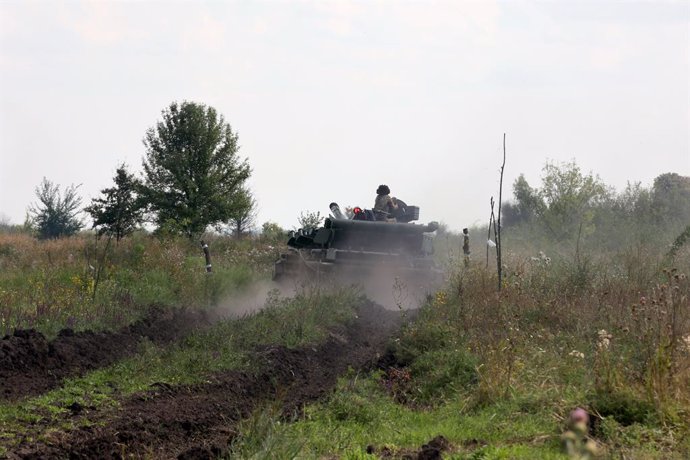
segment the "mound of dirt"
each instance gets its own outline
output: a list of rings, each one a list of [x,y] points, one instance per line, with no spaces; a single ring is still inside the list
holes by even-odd
[[[94,332],[90,331],[76,332],[70,329],[62,329],[54,340],[49,341],[40,333],[33,329],[16,331],[0,340],[0,400],[10,400],[41,393],[56,387],[66,378],[80,375],[88,371],[109,365],[136,352],[139,342],[145,338],[157,344],[169,343],[182,337],[198,327],[207,323],[206,315],[198,311],[180,310],[154,306],[145,318],[116,332]]]
[[[247,417],[262,404],[279,401],[284,415],[288,417],[299,416],[305,404],[316,400],[332,390],[337,382],[337,378],[350,368],[361,369],[373,369],[385,346],[386,341],[400,325],[400,315],[370,303],[360,308],[357,320],[342,331],[335,331],[326,342],[316,347],[290,349],[280,346],[268,346],[256,351],[256,358],[260,371],[256,374],[232,371],[217,373],[209,383],[177,386],[157,385],[146,393],[135,395],[122,403],[118,411],[92,415],[88,418],[94,422],[90,427],[78,429],[57,440],[25,443],[10,454],[10,458],[35,458],[52,457],[81,459],[94,458],[120,458],[122,454],[160,458],[205,459],[226,455],[231,441],[237,436],[236,427],[239,420]]]
[[[404,449],[399,451],[395,451],[387,447],[378,448],[373,445],[369,445],[366,449],[367,453],[377,455],[382,459],[420,460],[439,460],[443,458],[442,453],[449,450],[451,446],[447,439],[443,435],[438,435],[427,443],[422,445],[418,450],[412,450]]]

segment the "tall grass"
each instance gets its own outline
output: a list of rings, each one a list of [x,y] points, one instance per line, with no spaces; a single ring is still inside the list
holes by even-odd
[[[690,284],[683,270],[666,267],[663,252],[646,246],[599,254],[582,252],[577,260],[572,254],[512,252],[505,261],[508,275],[498,293],[495,267],[485,268],[485,260],[474,260],[467,268],[460,257],[451,262],[448,284],[422,307],[415,321],[407,324],[390,345],[395,367],[366,376],[352,371],[328,400],[305,408],[305,418],[292,424],[281,424],[277,415],[269,410],[258,413],[240,429],[236,452],[259,458],[285,454],[302,458],[375,458],[371,447],[400,456],[437,435],[445,435],[453,446],[451,458],[562,458],[561,435],[569,434],[568,415],[576,407],[584,407],[593,419],[586,434],[576,455],[588,459],[593,451],[614,458],[688,458],[690,454]]]
[[[580,254],[579,259],[558,254],[527,256],[511,251],[505,261],[508,274],[500,292],[496,291],[495,267],[485,268],[484,261],[476,261],[467,268],[458,265],[451,275],[448,286],[423,308],[417,321],[409,325],[394,349],[401,363],[410,363],[411,376],[405,400],[420,405],[439,405],[443,397],[465,392],[469,395],[468,407],[483,407],[518,398],[528,404],[547,404],[564,417],[576,404],[585,407],[605,421],[601,426],[642,424],[648,430],[644,435],[662,444],[676,436],[686,436],[690,429],[690,285],[685,272],[673,267],[664,268],[664,254],[640,247],[607,254]],[[467,377],[468,368],[473,368],[474,378]]]
[[[257,279],[269,276],[272,262],[277,258],[278,249],[267,242],[216,237],[210,237],[214,273],[206,274],[203,254],[198,245],[185,239],[160,239],[144,234],[138,234],[109,246],[104,239],[98,240],[88,234],[56,240],[37,240],[25,234],[0,234],[0,333],[9,333],[12,329],[33,327],[51,335],[62,327],[83,328],[112,328],[128,323],[142,314],[150,303],[163,303],[175,306],[200,307],[211,305],[223,297]]]

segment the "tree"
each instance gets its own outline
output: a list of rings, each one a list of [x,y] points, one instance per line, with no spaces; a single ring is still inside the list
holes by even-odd
[[[506,203],[503,205],[504,223],[507,226],[514,225],[523,222],[528,222],[534,219],[538,215],[543,214],[544,203],[539,195],[539,191],[532,188],[527,181],[522,173],[513,183],[513,192],[515,203]]]
[[[115,186],[101,190],[102,197],[93,199],[91,205],[84,209],[91,217],[93,221],[92,228],[98,228],[97,235],[107,234],[115,237],[116,241],[133,232],[143,219],[143,207],[137,191],[140,185],[135,176],[127,171],[126,165],[122,164],[116,171],[116,175],[113,179]]]
[[[28,210],[29,221],[32,228],[36,231],[39,238],[44,239],[58,238],[62,236],[71,236],[83,227],[83,223],[78,217],[81,207],[81,198],[77,194],[78,185],[71,185],[65,188],[64,193],[60,192],[60,187],[44,177],[41,183],[35,190],[39,202],[31,205]]]
[[[180,233],[192,238],[202,233],[208,226],[226,222],[241,213],[245,206],[243,186],[251,171],[246,161],[238,157],[238,138],[222,115],[218,115],[214,108],[191,102],[173,103],[162,112],[162,120],[147,131],[144,140],[146,151],[143,163],[145,180],[142,192],[159,229]]]
[[[275,241],[282,240],[286,238],[287,232],[278,224],[274,222],[268,221],[263,223],[262,228],[262,236],[266,239],[271,241]]]
[[[545,207],[541,214],[544,221],[557,237],[564,238],[580,233],[580,229],[584,229],[588,233],[593,230],[590,226],[593,220],[595,208],[610,196],[610,191],[598,177],[591,174],[584,175],[575,162],[558,165],[548,162],[543,169],[542,186],[539,192]]]
[[[657,176],[654,180],[652,191],[652,203],[658,220],[666,223],[679,222],[687,224],[690,219],[690,177],[680,175],[676,173],[667,173]]]
[[[298,218],[298,222],[301,229],[314,229],[319,227],[324,218],[319,212],[303,211]]]
[[[253,229],[256,220],[257,204],[253,194],[248,190],[243,190],[242,195],[238,200],[238,209],[234,216],[229,220],[229,225],[233,235],[238,239],[247,234]]]
[[[547,163],[543,169],[542,184],[541,188],[531,188],[522,174],[514,183],[515,211],[515,220],[532,220],[536,217],[538,221],[551,231],[556,238],[563,239],[579,234],[584,230],[586,234],[592,231],[595,211],[601,204],[610,198],[611,192],[599,178],[590,174],[583,174],[575,162],[557,165],[552,163]]]

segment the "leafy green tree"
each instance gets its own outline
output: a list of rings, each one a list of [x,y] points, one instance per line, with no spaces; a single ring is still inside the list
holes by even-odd
[[[690,177],[684,176],[674,173],[664,173],[655,178],[652,189],[652,199],[653,207],[656,213],[656,218],[663,222],[681,222],[686,224],[690,219]]]
[[[579,232],[582,227],[587,233],[593,232],[592,224],[596,207],[608,198],[611,192],[599,178],[590,174],[584,175],[574,161],[560,165],[549,163],[543,168],[542,187],[539,193],[543,200],[545,208],[541,213],[544,221],[549,228],[560,238],[566,238]]]
[[[250,175],[250,166],[238,157],[238,138],[222,115],[218,114],[214,108],[191,102],[173,103],[162,112],[162,120],[147,131],[144,141],[146,151],[143,163],[144,175],[143,195],[160,230],[184,234],[191,238],[200,234],[209,226],[229,221],[245,209],[244,183]]]
[[[629,183],[621,193],[612,195],[608,201],[602,204],[597,220],[603,223],[606,221],[613,221],[620,231],[621,224],[626,224],[635,228],[639,228],[644,231],[649,231],[642,228],[643,224],[656,224],[656,218],[650,189],[643,187],[640,182]],[[632,229],[626,229],[628,233]]]
[[[284,229],[278,224],[274,222],[267,221],[263,223],[262,228],[262,236],[266,239],[271,241],[275,241],[284,240],[287,234],[286,230]]]
[[[298,218],[298,222],[301,229],[314,229],[319,227],[324,218],[319,212],[303,211]]]
[[[250,190],[243,190],[241,195],[238,199],[238,209],[229,222],[229,226],[233,235],[239,239],[251,232],[255,224],[257,209],[257,205],[256,200]]]
[[[114,187],[101,190],[102,197],[93,199],[91,205],[84,209],[91,217],[93,221],[92,228],[96,228],[99,236],[105,234],[113,236],[118,241],[125,236],[132,233],[142,221],[144,209],[138,195],[137,191],[140,185],[134,175],[128,172],[126,167],[123,163],[117,170],[114,179]]]
[[[533,189],[528,183],[523,174],[520,175],[513,184],[513,192],[515,203],[504,203],[502,211],[503,215],[503,223],[507,226],[514,225],[521,222],[528,222],[533,220],[537,215],[541,215],[544,210],[544,203],[537,190]]]
[[[540,188],[531,188],[522,174],[514,183],[514,195],[516,202],[517,214],[521,220],[537,220],[547,228],[558,239],[565,239],[576,235],[582,231],[589,233],[593,230],[594,218],[596,209],[611,196],[611,192],[599,178],[591,174],[583,174],[575,162],[557,165],[552,163],[547,163],[543,169],[542,184]]]
[[[28,217],[29,223],[40,239],[50,239],[73,235],[83,227],[83,223],[78,216],[81,211],[81,204],[82,200],[77,193],[79,186],[71,185],[61,192],[59,185],[53,183],[44,177],[41,183],[35,190],[39,202],[31,205],[28,210]]]

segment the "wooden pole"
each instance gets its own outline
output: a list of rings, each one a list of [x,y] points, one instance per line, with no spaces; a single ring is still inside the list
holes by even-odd
[[[207,274],[212,272],[212,267],[210,254],[208,244],[206,244],[202,239],[201,244],[201,246],[203,250],[205,256],[206,266],[206,270]]]
[[[468,228],[463,228],[463,243],[464,263],[465,267],[469,267],[470,256],[469,237],[469,233]]]

